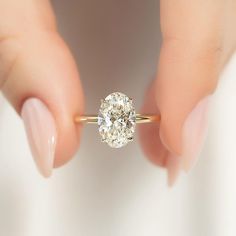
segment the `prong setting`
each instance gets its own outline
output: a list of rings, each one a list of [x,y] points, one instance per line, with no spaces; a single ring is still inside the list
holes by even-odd
[[[132,142],[134,139],[134,137],[129,137],[128,140],[130,142]]]

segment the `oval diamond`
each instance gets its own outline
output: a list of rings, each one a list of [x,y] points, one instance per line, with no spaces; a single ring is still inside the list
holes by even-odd
[[[133,140],[134,132],[135,131],[136,117],[135,110],[133,106],[132,99],[121,93],[116,92],[109,95],[103,100],[102,100],[99,112],[98,118],[99,132],[102,137],[102,141],[106,142],[109,146],[115,148],[119,148],[125,146],[128,142]]]

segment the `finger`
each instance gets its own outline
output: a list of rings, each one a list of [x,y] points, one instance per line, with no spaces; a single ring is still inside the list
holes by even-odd
[[[75,125],[73,119],[75,114],[82,113],[83,107],[83,98],[82,91],[75,63],[67,47],[56,31],[52,12],[50,6],[47,1],[35,1],[25,0],[25,5],[23,8],[21,2],[14,2],[14,6],[8,2],[1,1],[0,9],[4,6],[5,12],[9,13],[8,18],[13,18],[5,28],[7,31],[2,30],[0,23],[1,40],[0,41],[0,59],[2,63],[0,78],[2,90],[7,98],[16,110],[22,117],[24,121],[32,153],[40,172],[45,176],[50,176],[53,167],[61,166],[71,158],[77,149],[79,142],[78,136],[80,131]],[[7,7],[14,8],[12,13]],[[25,30],[22,32],[22,24]],[[2,17],[0,17],[0,22],[2,22]],[[24,20],[19,22],[19,18]]]
[[[163,40],[158,68],[158,74],[154,89],[156,104],[161,114],[161,122],[159,131],[162,144],[170,151],[165,156],[165,163],[168,173],[168,181],[169,185],[173,185],[179,173],[180,168],[189,169],[195,161],[203,142],[206,132],[207,123],[206,120],[208,97],[216,88],[221,64],[221,51],[220,23],[218,17],[222,11],[223,7],[218,4],[212,6],[215,1],[193,1],[191,2],[183,0],[179,1],[168,0],[166,1],[161,1],[161,24]],[[153,130],[147,130],[145,136],[146,144],[142,147],[149,150],[148,155],[157,157],[159,154],[154,145],[148,143],[153,137]]]
[[[141,146],[145,154],[151,162],[158,166],[166,168],[168,172],[168,185],[172,187],[180,171],[180,162],[179,157],[172,154],[167,149],[163,144],[160,138],[159,133],[160,123],[151,123],[147,125],[139,125],[139,134]],[[156,101],[155,100],[155,84],[156,83],[152,82],[150,87],[147,91],[145,98],[145,101],[143,105],[142,112],[148,114],[160,114],[159,110],[158,110]]]
[[[151,162],[161,167],[165,167],[166,163],[166,159],[168,154],[168,151],[163,145],[158,134],[160,126],[159,123],[151,123],[147,124],[140,124],[139,127],[139,136],[142,149]],[[143,106],[141,110],[143,114],[159,114],[159,112],[155,99],[155,86],[153,82],[152,82],[149,88],[146,93]]]
[[[221,65],[221,58],[222,38],[220,34],[221,18],[219,17],[222,12],[223,5],[217,0],[217,4],[213,1],[190,1],[183,0],[179,1],[167,0],[161,1],[161,25],[163,37],[163,42],[161,50],[156,87],[156,101],[162,117],[160,128],[160,135],[163,143],[168,149],[172,156],[180,156],[181,166],[187,170],[192,166],[202,146],[206,132],[206,119],[209,96],[216,88]],[[171,168],[168,169],[170,175]]]

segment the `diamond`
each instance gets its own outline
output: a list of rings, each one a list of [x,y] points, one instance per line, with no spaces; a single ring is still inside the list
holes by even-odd
[[[125,146],[129,142],[133,140],[136,122],[136,115],[132,100],[126,95],[119,92],[116,92],[109,95],[103,100],[101,100],[101,104],[98,117],[99,132],[102,137],[102,141],[107,143],[111,147],[115,148],[119,148]]]

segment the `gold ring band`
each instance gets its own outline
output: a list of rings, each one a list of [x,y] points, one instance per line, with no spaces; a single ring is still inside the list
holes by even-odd
[[[137,114],[135,111],[132,99],[124,94],[119,92],[115,92],[108,95],[105,99],[101,99],[101,104],[99,110],[99,114],[95,115],[78,115],[74,118],[75,123],[82,124],[86,124],[86,123],[98,125],[98,130],[102,138],[101,137],[102,142],[106,142],[110,147],[115,148],[119,148],[124,146],[129,142],[133,141],[134,137],[135,129],[136,124],[150,123],[154,122],[158,123],[161,118],[159,114]]]
[[[160,115],[156,115],[142,114],[136,114],[136,123],[138,124],[145,123],[160,122]],[[80,123],[97,124],[98,122],[98,116],[96,115],[79,115],[75,117],[75,121],[76,123]]]

